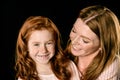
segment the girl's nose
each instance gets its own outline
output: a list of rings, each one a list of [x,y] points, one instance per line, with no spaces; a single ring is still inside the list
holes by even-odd
[[[43,53],[47,52],[47,47],[44,45],[42,45],[40,49],[41,52]]]

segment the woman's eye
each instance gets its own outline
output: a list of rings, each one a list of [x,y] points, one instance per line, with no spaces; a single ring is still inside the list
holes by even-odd
[[[85,43],[89,43],[89,41],[85,40],[82,41]]]
[[[72,31],[73,33],[77,33],[76,32],[73,28]]]

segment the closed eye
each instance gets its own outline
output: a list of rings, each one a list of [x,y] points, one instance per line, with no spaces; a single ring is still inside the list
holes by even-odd
[[[71,30],[73,31],[71,32],[76,33],[76,30],[74,29]]]
[[[89,43],[91,41],[85,40],[83,39],[84,44],[85,43]]]

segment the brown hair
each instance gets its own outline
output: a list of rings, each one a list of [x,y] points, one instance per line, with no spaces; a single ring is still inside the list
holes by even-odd
[[[85,74],[84,75],[84,79],[87,80],[93,80],[97,79],[97,78],[106,67],[108,66],[115,60],[116,56],[119,56],[120,46],[120,29],[119,20],[118,20],[116,15],[109,9],[103,6],[97,5],[93,6],[90,6],[85,8],[81,10],[79,15],[78,18],[81,18],[89,27],[99,38],[100,40],[100,44],[102,49],[100,53],[96,56],[92,62],[88,67]],[[78,59],[76,58],[78,57],[73,56],[71,53],[70,48],[71,41],[69,39],[67,46],[65,50],[66,55],[71,54],[68,57],[70,58],[77,64]]]

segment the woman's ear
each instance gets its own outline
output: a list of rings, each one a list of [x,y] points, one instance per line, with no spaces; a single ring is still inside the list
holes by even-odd
[[[100,46],[99,50],[101,51],[102,50]]]

